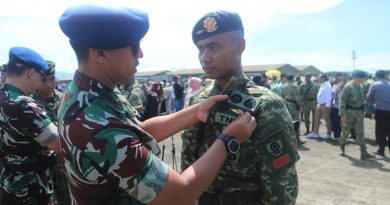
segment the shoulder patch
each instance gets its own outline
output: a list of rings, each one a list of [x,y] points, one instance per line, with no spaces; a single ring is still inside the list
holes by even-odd
[[[236,90],[230,95],[228,100],[227,102],[232,105],[239,108],[253,113],[256,109],[259,103],[257,99],[249,95],[242,92]]]
[[[280,156],[282,154],[283,150],[283,145],[281,140],[279,139],[277,140],[273,140],[270,142],[266,144],[266,146],[268,153],[269,153],[274,156]]]

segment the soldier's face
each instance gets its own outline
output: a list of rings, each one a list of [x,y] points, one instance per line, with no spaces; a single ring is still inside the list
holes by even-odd
[[[120,49],[112,50],[113,54],[113,58],[111,62],[112,66],[111,67],[116,71],[115,74],[114,78],[115,78],[118,84],[130,84],[134,83],[134,78],[135,74],[137,71],[136,67],[137,67],[139,63],[138,59],[143,57],[143,53],[141,49],[137,50],[137,55],[134,55],[134,53],[131,47],[127,47]]]
[[[233,31],[216,35],[206,39],[198,41],[197,46],[199,51],[198,56],[200,62],[203,69],[207,76],[207,78],[221,80],[228,80],[236,73],[240,72],[241,62],[241,55],[245,47],[245,40],[241,36],[236,33],[238,31]]]
[[[41,84],[37,90],[41,97],[45,99],[48,99],[53,96],[52,95],[55,87],[55,75],[49,75],[51,76],[47,76],[42,79],[42,83]]]

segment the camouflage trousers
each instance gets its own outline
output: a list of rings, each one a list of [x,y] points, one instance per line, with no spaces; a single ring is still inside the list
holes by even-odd
[[[68,185],[68,181],[63,168],[58,162],[54,170],[54,181],[53,179],[54,185],[54,190],[52,200],[52,204],[55,205],[70,205],[71,203]]]
[[[340,143],[345,145],[347,141],[347,137],[351,134],[351,129],[355,130],[356,136],[355,140],[358,145],[365,145],[364,128],[364,114],[363,110],[351,110],[347,109],[347,121],[341,123],[342,127],[342,132],[340,138]]]
[[[287,102],[288,109],[290,113],[292,120],[293,121],[298,121],[298,123],[300,119],[299,118],[299,109],[297,109],[296,104],[292,102]],[[300,133],[298,128],[296,131],[296,137],[299,137]]]
[[[315,112],[317,104],[317,101],[315,100],[305,100],[304,103],[304,116],[306,131],[310,132],[309,133],[313,130],[314,126],[314,122]],[[312,117],[311,121],[310,120],[310,113],[312,113]],[[310,131],[310,122],[311,122],[312,126],[311,127],[312,128]]]

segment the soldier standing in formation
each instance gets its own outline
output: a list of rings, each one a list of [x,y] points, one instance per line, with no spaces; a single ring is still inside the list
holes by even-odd
[[[55,87],[56,80],[55,77],[55,63],[51,61],[46,61],[48,65],[48,71],[43,74],[46,75],[42,78],[42,82],[38,89],[33,93],[32,97],[35,101],[44,107],[51,121],[57,126],[58,122],[58,109],[59,103],[62,93],[56,90]],[[70,198],[68,186],[68,181],[64,172],[63,168],[57,157],[57,163],[54,169],[54,190],[52,204],[55,205],[70,205]]]
[[[0,140],[1,150],[4,154],[4,169],[1,175],[0,181],[1,187],[0,200],[0,204],[9,205],[33,205],[48,204],[50,198],[53,192],[53,172],[51,172],[55,166],[56,162],[53,150],[59,153],[58,140],[58,133],[57,128],[47,115],[43,107],[29,97],[40,85],[45,72],[49,69],[46,62],[38,53],[28,48],[20,47],[12,47],[9,52],[9,61],[7,65],[7,78],[4,87],[0,89],[0,127],[1,125]]]
[[[300,146],[306,142],[300,140],[300,133],[299,128],[300,123],[299,114],[303,111],[304,107],[302,99],[299,93],[299,92],[298,88],[296,84],[294,84],[294,76],[291,74],[287,74],[287,83],[282,86],[281,91],[281,97],[287,101],[287,106],[289,110],[289,112],[294,123],[294,127],[297,140],[297,142]]]
[[[157,142],[165,139],[183,129],[195,123],[206,120],[210,109],[219,101],[226,100],[227,96],[215,96],[197,105],[192,106],[170,115],[162,116],[139,122],[121,101],[122,97],[118,96],[114,90],[119,85],[133,83],[139,60],[144,55],[140,47],[140,42],[149,29],[149,20],[147,14],[142,11],[134,9],[92,5],[88,4],[68,8],[62,15],[59,22],[61,29],[69,39],[78,61],[78,67],[73,80],[64,94],[59,111],[59,129],[61,149],[61,155],[67,174],[73,204],[80,205],[135,204],[145,203],[156,204],[192,204],[212,182],[228,155],[221,139],[216,140],[205,155],[180,175],[157,157],[160,152]],[[235,136],[241,142],[245,141],[256,127],[255,119],[248,113],[242,112],[240,118],[228,125],[224,130],[224,134]]]
[[[360,148],[361,155],[360,156],[361,160],[369,159],[375,157],[367,153],[366,149],[364,133],[364,117],[363,104],[365,100],[364,88],[362,84],[363,84],[367,76],[366,72],[359,70],[355,70],[352,75],[353,77],[353,81],[346,84],[341,95],[340,104],[340,111],[339,109],[342,125],[342,132],[340,138],[340,143],[341,155],[345,157],[345,146],[349,135],[352,129],[354,129],[356,133],[356,141]]]
[[[319,89],[319,85],[311,80],[312,75],[310,74],[312,73],[306,73],[305,76],[305,82],[302,83],[299,87],[299,92],[301,97],[302,97],[304,105],[304,118],[306,131],[305,135],[306,135],[312,132],[314,127],[314,122],[315,112],[317,105],[317,96]],[[311,121],[310,118],[310,113],[312,116]],[[310,130],[310,121],[312,125]]]
[[[192,97],[190,101],[190,105],[198,103],[220,93],[229,95],[229,100],[220,103],[212,110],[206,123],[199,123],[186,130],[183,135],[182,164],[182,170],[188,168],[191,164],[207,155],[206,151],[216,139],[223,139],[229,156],[218,176],[207,190],[198,200],[198,205],[222,204],[226,205],[278,204],[294,204],[298,193],[298,180],[295,167],[295,163],[299,158],[296,148],[296,140],[291,118],[284,100],[266,88],[258,86],[244,75],[241,62],[241,56],[245,48],[244,30],[241,19],[237,13],[222,11],[215,11],[205,15],[195,24],[192,34],[192,38],[199,51],[198,57],[204,71],[209,79],[215,79],[215,81],[207,86]],[[257,128],[248,141],[240,146],[235,139],[228,135],[222,133],[222,129],[230,122],[237,118],[236,109],[242,109],[249,112],[256,118]]]

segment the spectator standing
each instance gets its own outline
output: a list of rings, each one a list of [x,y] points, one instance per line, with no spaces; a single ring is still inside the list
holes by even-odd
[[[331,114],[332,130],[334,138],[339,138],[341,133],[340,116],[339,117],[340,100],[341,94],[345,84],[346,84],[346,79],[343,77],[339,77],[333,87],[333,98],[332,103]]]
[[[184,89],[179,83],[179,76],[174,76],[173,79],[174,82],[173,87],[175,95],[175,104],[176,112],[181,110],[182,109],[184,105],[184,101],[183,97],[184,93]]]
[[[314,127],[313,132],[306,136],[309,138],[320,138],[319,131],[319,129],[321,118],[324,118],[326,123],[327,131],[325,135],[321,137],[322,139],[327,140],[331,139],[331,132],[332,130],[330,116],[332,98],[332,94],[333,90],[328,80],[328,76],[324,74],[320,74],[318,77],[321,85],[317,96],[317,107],[315,112]]]
[[[380,148],[374,153],[378,155],[384,156],[384,151],[386,146],[390,147],[390,128],[389,124],[390,120],[390,84],[386,77],[386,72],[383,70],[378,70],[375,75],[376,79],[376,82],[372,84],[369,90],[367,97],[368,102],[376,105],[375,112],[375,119],[376,123],[375,126],[375,130],[376,140]]]

